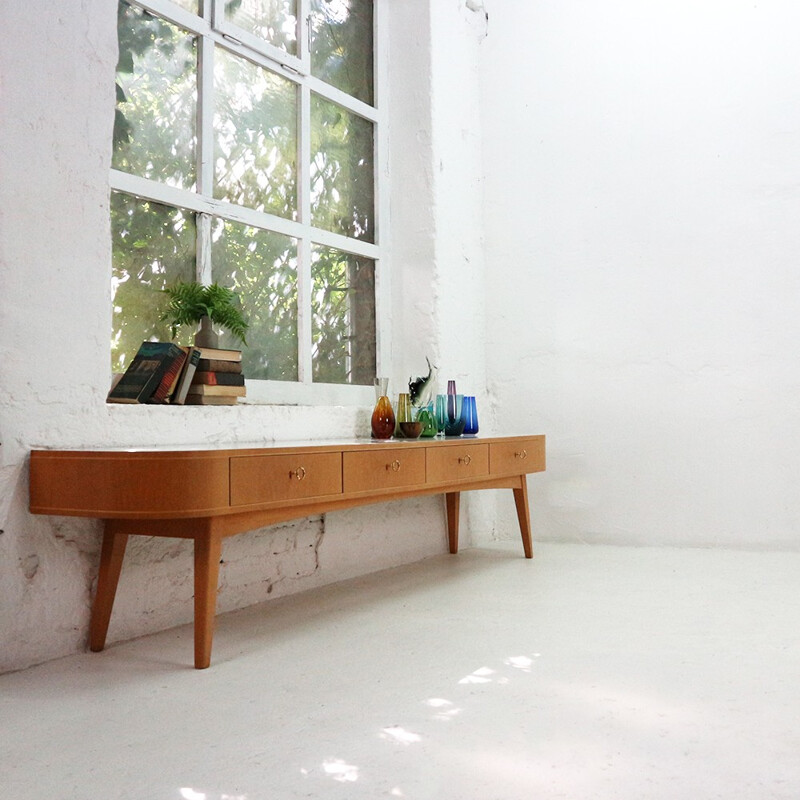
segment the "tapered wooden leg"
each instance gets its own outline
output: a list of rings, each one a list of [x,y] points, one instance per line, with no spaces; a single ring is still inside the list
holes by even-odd
[[[516,508],[524,550],[525,558],[532,558],[533,556],[531,527],[530,522],[529,507],[526,475],[520,476],[520,487],[513,489]]]
[[[96,592],[92,607],[90,625],[90,649],[96,652],[104,650],[107,633],[128,537],[126,533],[115,533],[113,520],[106,520],[105,525]]]
[[[194,625],[195,669],[205,669],[210,665],[210,661],[214,627],[221,547],[221,537],[210,528],[194,539],[194,568],[195,600]]]
[[[452,554],[456,554],[458,550],[459,524],[460,496],[459,492],[446,493],[446,505],[449,551]]]

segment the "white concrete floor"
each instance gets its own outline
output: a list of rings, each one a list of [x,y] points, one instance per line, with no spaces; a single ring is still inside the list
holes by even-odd
[[[211,669],[193,671],[191,629],[185,627],[0,677],[0,797],[12,800],[117,800],[282,800],[292,798],[411,798],[415,800],[644,799],[674,800],[800,798],[800,554],[541,544],[533,561],[524,560],[518,545],[440,557],[219,617]]]

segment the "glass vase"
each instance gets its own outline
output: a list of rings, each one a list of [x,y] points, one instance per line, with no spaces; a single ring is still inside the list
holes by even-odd
[[[411,422],[412,418],[411,406],[409,393],[400,393],[398,396],[398,401],[396,418],[398,423]]]
[[[443,435],[448,421],[447,412],[447,396],[444,394],[437,394],[436,398],[435,411],[436,424],[437,428],[437,433]]]
[[[376,378],[375,382],[376,404],[373,411],[371,419],[371,429],[373,438],[378,439],[388,439],[393,436],[395,429],[395,415],[387,393],[388,387],[388,378]]]
[[[475,396],[465,396],[463,400],[462,415],[465,422],[464,431],[464,435],[476,435],[479,430],[478,417],[477,413],[476,400]]]
[[[433,402],[427,406],[420,408],[417,414],[417,419],[422,425],[421,437],[426,438],[435,437],[438,432],[437,422]]]
[[[460,436],[464,433],[465,421],[463,414],[463,395],[459,394],[448,394],[447,420],[444,431],[445,437],[455,437]]]

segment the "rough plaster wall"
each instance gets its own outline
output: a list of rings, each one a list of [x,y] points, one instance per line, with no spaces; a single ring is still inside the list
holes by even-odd
[[[0,622],[0,671],[19,668],[84,648],[87,637],[89,608],[99,551],[100,524],[88,520],[33,517],[27,513],[27,454],[32,446],[138,445],[339,438],[366,433],[370,408],[251,406],[223,409],[108,406],[104,401],[109,382],[108,335],[110,328],[110,246],[107,187],[114,99],[113,80],[116,57],[115,4],[104,0],[71,0],[54,10],[49,0],[34,0],[6,8],[6,25],[15,34],[0,50],[0,292]],[[224,610],[445,551],[442,504],[434,497],[358,509],[241,535],[224,543],[219,608]],[[414,120],[431,95],[392,89],[392,97],[409,99],[409,123],[392,128],[393,172],[428,190],[410,204],[399,180],[391,197],[394,241],[407,243],[395,253],[392,274],[397,286],[433,284],[433,231],[432,135],[430,117]],[[129,545],[109,636],[112,642],[185,622],[191,618],[191,552],[185,543],[142,539]],[[396,388],[418,369],[426,351],[462,353],[450,369],[461,375],[478,368],[452,343],[463,336],[451,304],[449,326],[438,326],[439,308],[422,289],[414,298],[395,291],[390,313],[400,345],[392,379]],[[393,87],[419,77],[413,49],[392,51],[390,75]],[[473,278],[459,283],[462,322],[480,306]],[[423,24],[415,58],[426,57],[428,22]],[[417,0],[412,6],[427,21],[427,3]],[[475,210],[463,222],[467,230],[476,223]],[[409,19],[408,42],[413,40],[414,23]]]
[[[470,8],[463,0],[417,1],[391,4],[393,68],[406,68],[406,80],[392,83],[391,124],[393,131],[403,131],[407,147],[393,149],[394,193],[392,203],[392,218],[403,219],[402,230],[411,235],[398,235],[396,223],[392,254],[395,296],[404,298],[394,325],[395,393],[404,390],[407,378],[425,373],[425,355],[438,367],[438,391],[445,391],[447,379],[455,378],[460,392],[477,395],[482,432],[491,432],[493,416],[485,391],[485,319],[478,51],[487,29],[483,8]],[[462,546],[493,538],[495,492],[462,495]]]
[[[488,31],[486,13],[480,0],[431,2],[432,39],[437,43],[432,49],[431,61],[434,207],[436,230],[434,269],[436,276],[436,318],[441,346],[439,357],[441,383],[444,388],[448,379],[455,379],[459,393],[476,395],[481,433],[491,433],[494,425],[494,408],[486,387],[486,327],[485,282],[493,277],[486,273],[484,260],[482,142],[479,69],[480,57]],[[495,538],[495,510],[498,492],[462,494],[462,509],[470,542],[477,544]]]
[[[482,63],[488,272],[504,267],[505,280],[488,282],[490,387],[503,410],[500,431],[517,421],[548,435],[548,473],[537,481],[532,518],[538,537],[593,541],[794,548],[800,547],[800,416],[798,412],[800,317],[800,60],[797,47],[800,6],[789,0],[758,2],[695,0],[656,5],[624,0],[593,3],[510,0],[495,7]],[[502,523],[512,530],[511,514]]]
[[[431,60],[433,107],[432,121],[434,161],[433,172],[436,234],[434,267],[437,279],[437,322],[441,343],[442,380],[456,378],[459,391],[483,399],[486,379],[485,352],[486,321],[483,298],[484,280],[482,208],[481,127],[478,59],[486,29],[484,14],[467,7],[462,0],[431,4],[432,35],[437,44],[432,50]]]
[[[426,355],[436,364],[439,360],[439,344],[436,320],[439,280],[434,268],[436,241],[436,220],[431,211],[434,199],[432,122],[431,117],[431,29],[426,0],[414,0],[410,2],[388,4],[391,32],[391,70],[403,70],[404,81],[391,81],[389,126],[393,132],[402,132],[407,147],[392,149],[390,153],[393,188],[391,214],[395,231],[392,241],[391,259],[393,266],[392,295],[404,298],[393,319],[393,381],[390,390],[393,395],[406,389],[405,384],[409,377],[424,374]]]

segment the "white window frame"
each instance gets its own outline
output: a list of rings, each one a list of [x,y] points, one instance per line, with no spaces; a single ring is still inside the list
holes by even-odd
[[[310,75],[309,41],[310,27],[309,0],[298,0],[298,57],[292,56],[223,20],[224,0],[201,0],[199,17],[168,0],[125,0],[198,36],[197,183],[195,191],[171,186],[114,169],[110,171],[110,189],[197,213],[197,280],[211,283],[211,216],[215,216],[296,238],[297,242],[298,276],[298,376],[297,382],[247,379],[248,391],[246,402],[251,404],[366,405],[375,399],[372,387],[312,382],[311,265],[311,246],[318,244],[375,260],[376,374],[390,374],[390,313],[388,165],[387,40],[384,21],[388,19],[387,0],[374,0],[374,107],[367,104]],[[213,198],[213,50],[218,46],[294,82],[299,88],[298,119],[298,221],[294,221]],[[374,123],[375,223],[374,243],[366,242],[311,226],[310,173],[310,111],[311,91]]]

